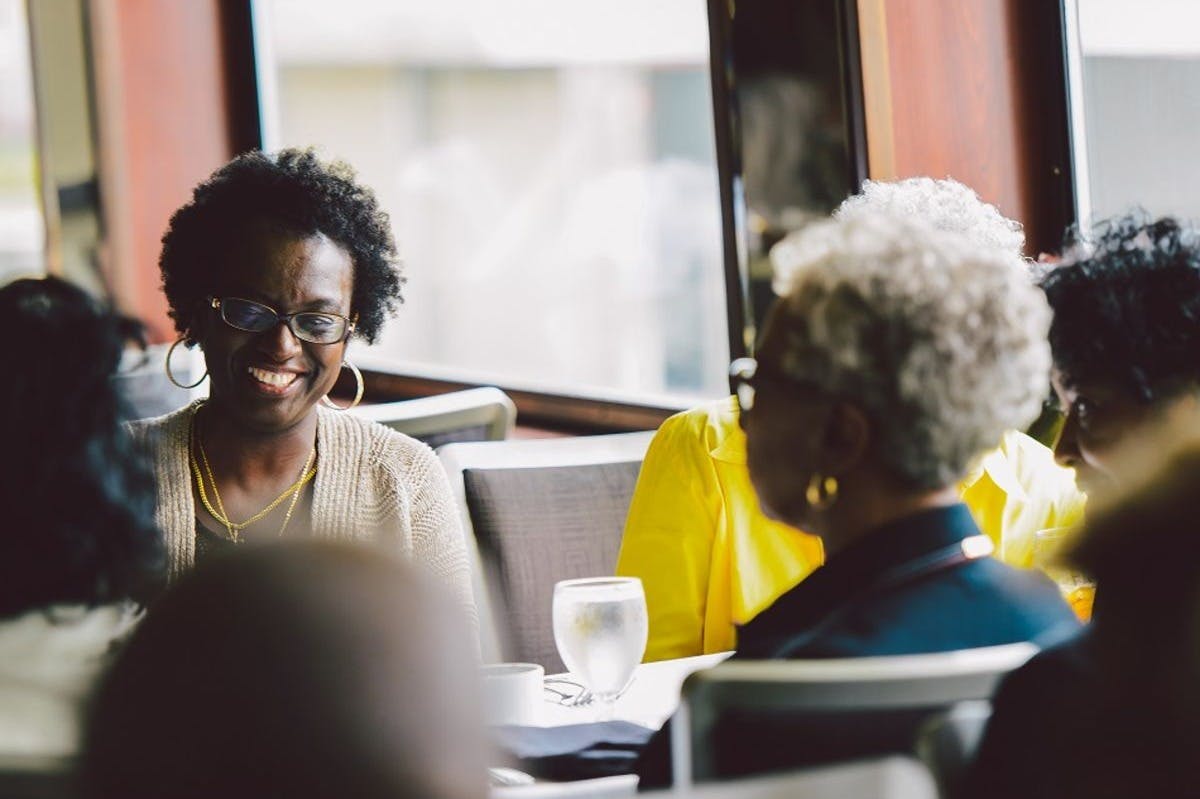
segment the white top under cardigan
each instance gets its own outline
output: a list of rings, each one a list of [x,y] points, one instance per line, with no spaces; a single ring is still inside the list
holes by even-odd
[[[477,624],[466,548],[454,500],[441,464],[427,445],[373,422],[317,406],[317,463],[312,506],[312,530],[317,538],[386,542],[448,584],[468,611],[472,625]],[[151,460],[157,485],[156,522],[165,534],[170,578],[175,580],[194,564],[196,544],[196,517],[189,457],[189,441],[192,417],[199,402],[164,416],[129,424],[135,441]]]

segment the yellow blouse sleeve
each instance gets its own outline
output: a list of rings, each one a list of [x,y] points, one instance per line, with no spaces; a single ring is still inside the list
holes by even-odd
[[[701,429],[695,429],[695,421],[686,413],[671,417],[662,425],[649,446],[631,503],[617,563],[617,575],[638,577],[643,581],[649,616],[649,637],[645,657],[649,661],[694,655],[702,653],[705,600],[708,591],[709,569],[720,499]]]

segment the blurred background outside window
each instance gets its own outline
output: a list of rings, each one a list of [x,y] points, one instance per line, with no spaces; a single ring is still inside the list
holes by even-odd
[[[44,229],[36,181],[35,117],[29,51],[29,36],[24,0],[0,0],[0,284],[14,277],[43,272]]]
[[[1081,220],[1097,220],[1122,212],[1135,200],[1154,215],[1170,214],[1200,219],[1200,160],[1197,156],[1197,133],[1200,129],[1200,4],[1194,0],[1067,0],[1068,43],[1071,71],[1077,197]]]
[[[350,161],[389,211],[407,271],[406,303],[367,358],[383,357],[418,374],[586,396],[681,402],[726,393],[727,333],[719,201],[709,78],[707,15],[703,0],[504,0],[389,0],[257,0],[256,31],[266,148],[317,145],[322,155]]]

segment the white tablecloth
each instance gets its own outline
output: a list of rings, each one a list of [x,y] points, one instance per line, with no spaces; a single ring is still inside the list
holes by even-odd
[[[730,656],[731,652],[713,654],[647,663],[638,666],[631,685],[615,703],[613,717],[657,729],[674,713],[679,704],[681,684],[691,673],[714,666]],[[540,711],[539,726],[547,727],[591,722],[597,719],[597,709],[594,704],[581,707],[568,707],[552,702],[553,694],[546,692],[547,699]]]

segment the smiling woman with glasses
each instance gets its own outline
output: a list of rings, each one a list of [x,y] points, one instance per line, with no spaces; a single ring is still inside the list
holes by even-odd
[[[320,162],[310,151],[285,150],[273,155],[254,151],[234,159],[197,187],[191,201],[176,212],[164,238],[160,264],[165,292],[180,339],[171,347],[199,345],[205,357],[211,397],[167,416],[134,424],[132,431],[154,460],[158,487],[157,518],[166,535],[172,576],[177,576],[210,551],[243,542],[287,538],[348,538],[386,542],[450,583],[466,607],[473,607],[464,544],[446,479],[432,451],[415,440],[340,412],[363,397],[362,376],[344,357],[352,335],[373,343],[400,301],[403,280],[389,223],[373,195],[344,164]],[[337,406],[328,396],[344,367],[356,378],[357,392],[349,406]]]

